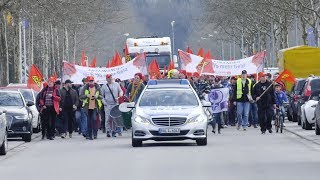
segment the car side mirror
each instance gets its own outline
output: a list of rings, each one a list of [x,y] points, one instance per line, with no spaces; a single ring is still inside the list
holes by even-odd
[[[34,102],[30,101],[28,101],[27,104],[28,108],[29,107],[34,105]]]
[[[135,109],[135,102],[132,102],[127,104],[127,108],[133,109],[134,107]]]
[[[211,102],[205,101],[203,101],[202,104],[203,107],[211,107],[212,106]]]

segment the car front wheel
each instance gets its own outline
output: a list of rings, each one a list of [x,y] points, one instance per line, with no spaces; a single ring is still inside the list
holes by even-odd
[[[207,137],[203,138],[205,139],[200,139],[196,140],[197,145],[200,146],[206,146],[207,144]]]
[[[132,138],[132,147],[141,147],[142,146],[142,142],[143,141],[139,140]]]

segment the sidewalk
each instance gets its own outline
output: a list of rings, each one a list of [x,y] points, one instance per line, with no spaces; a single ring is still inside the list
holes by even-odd
[[[285,124],[286,128],[285,126],[284,130],[294,134],[300,137],[301,138],[305,139],[314,143],[320,145],[320,135],[315,135],[315,131],[314,128],[311,130],[307,130],[301,129],[303,128],[296,123],[298,122],[291,122],[286,120]]]

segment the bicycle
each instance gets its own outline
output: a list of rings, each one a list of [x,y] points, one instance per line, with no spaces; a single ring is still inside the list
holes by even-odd
[[[281,110],[281,109],[285,109],[283,108],[287,107],[288,103],[284,102],[283,105],[284,106],[278,106],[278,104],[276,108],[275,121],[275,125],[276,133],[278,133],[280,129],[280,133],[283,133],[283,129],[284,125],[283,125],[285,117],[284,111],[283,113]]]
[[[277,106],[276,111],[275,119],[275,123],[274,126],[275,124],[276,133],[278,133],[280,129],[280,133],[283,133],[283,115],[280,109],[281,108]]]

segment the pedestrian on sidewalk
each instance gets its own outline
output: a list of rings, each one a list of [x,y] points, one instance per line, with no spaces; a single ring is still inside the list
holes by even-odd
[[[276,107],[276,102],[274,90],[272,86],[272,82],[268,81],[266,75],[262,75],[262,76],[259,82],[254,86],[253,91],[253,100],[254,98],[257,103],[258,109],[258,116],[260,120],[260,126],[262,135],[263,133],[264,135],[267,129],[271,134],[272,132],[272,123],[271,125],[272,118],[274,114],[274,110]]]
[[[79,103],[79,98],[76,90],[72,88],[72,83],[74,83],[70,80],[66,80],[65,83],[64,87],[60,90],[61,96],[60,106],[62,110],[62,131],[61,138],[65,138],[66,136],[67,128],[68,130],[70,139],[71,137],[72,139],[72,134],[74,129],[73,125],[75,116],[75,112]]]
[[[113,108],[119,104],[118,101],[119,97],[121,97],[123,96],[123,92],[121,88],[119,83],[115,82],[111,74],[107,74],[106,77],[107,82],[106,84],[102,86],[101,90],[103,99],[102,100],[104,106],[105,114],[105,125],[107,136],[107,137],[111,137],[111,135],[114,137],[116,137],[116,128],[114,124],[112,122],[110,115],[110,113],[112,109]]]
[[[98,126],[97,121],[97,115],[100,110],[102,106],[102,98],[100,87],[99,85],[95,83],[94,78],[93,76],[88,76],[87,78],[88,84],[87,84],[81,89],[80,94],[80,98],[83,102],[82,106],[85,113],[87,117],[87,129],[86,138],[90,140],[97,139]]]
[[[232,98],[237,109],[237,116],[238,122],[237,129],[240,130],[241,124],[245,132],[248,126],[248,121],[250,106],[250,101],[252,101],[252,83],[250,79],[248,78],[247,77],[247,71],[245,70],[243,70],[241,76],[241,78],[238,78],[235,87],[235,93],[233,93],[233,98]]]

